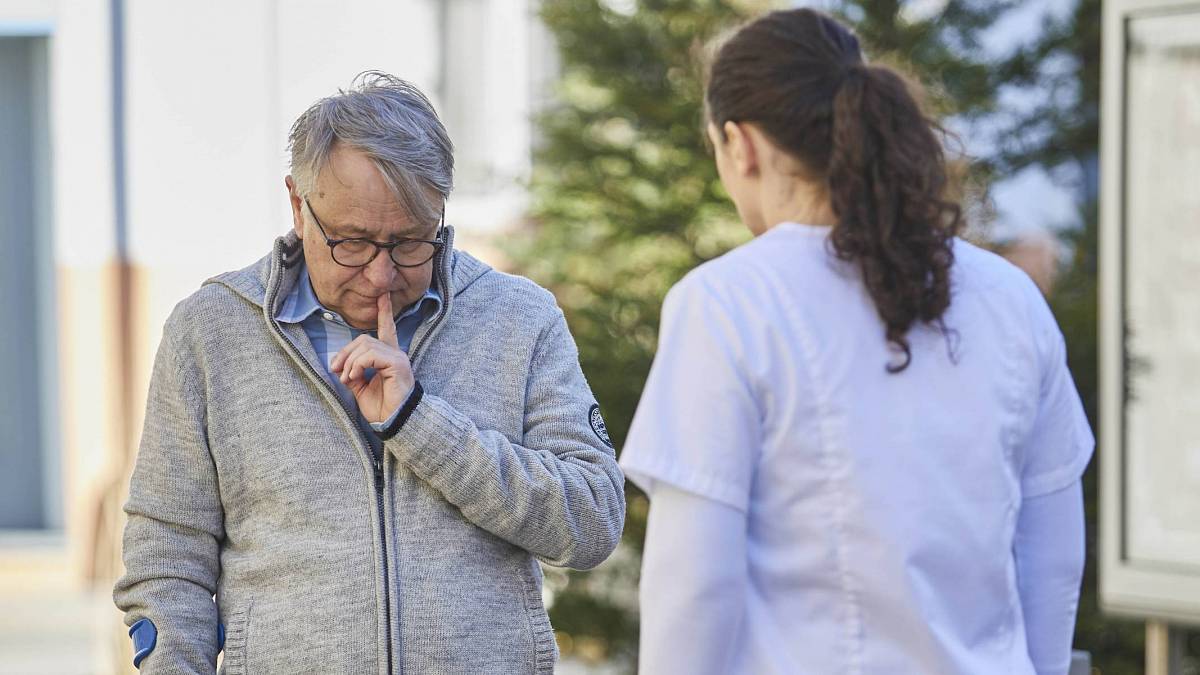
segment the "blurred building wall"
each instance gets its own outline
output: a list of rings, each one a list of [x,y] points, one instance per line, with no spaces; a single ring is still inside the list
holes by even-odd
[[[139,435],[149,374],[164,320],[176,303],[212,275],[249,264],[267,253],[272,241],[291,226],[283,179],[287,172],[286,136],[293,120],[315,99],[336,92],[364,69],[385,70],[414,82],[433,99],[457,144],[458,182],[446,218],[458,228],[460,244],[488,255],[488,240],[517,222],[524,210],[533,134],[530,116],[550,78],[550,41],[534,17],[534,0],[217,0],[197,4],[147,0],[0,0],[0,123],[0,130],[23,129],[28,186],[17,191],[29,213],[5,216],[3,235],[25,237],[27,253],[6,246],[4,291],[29,303],[29,312],[6,317],[1,349],[22,339],[34,346],[4,364],[25,367],[27,375],[4,378],[3,395],[25,404],[15,419],[36,417],[23,426],[0,416],[0,470],[23,463],[26,480],[12,482],[30,516],[19,529],[0,519],[0,613],[62,603],[63,594],[81,593],[101,603],[120,569],[121,508]],[[128,651],[118,612],[100,607],[97,644],[90,645],[95,672],[121,672]],[[0,620],[0,654],[35,638]],[[0,171],[20,174],[0,156]],[[6,122],[11,113],[27,121]]]

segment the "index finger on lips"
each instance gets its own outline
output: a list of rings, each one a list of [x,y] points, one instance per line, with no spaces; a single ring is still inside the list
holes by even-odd
[[[392,305],[389,292],[385,292],[379,296],[377,303],[377,321],[378,325],[377,330],[378,339],[385,344],[398,349],[398,341],[393,314]]]

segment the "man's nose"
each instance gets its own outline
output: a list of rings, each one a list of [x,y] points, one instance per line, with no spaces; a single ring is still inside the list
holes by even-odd
[[[364,275],[374,288],[380,291],[391,290],[399,271],[391,259],[388,251],[380,250],[378,254],[364,269]]]

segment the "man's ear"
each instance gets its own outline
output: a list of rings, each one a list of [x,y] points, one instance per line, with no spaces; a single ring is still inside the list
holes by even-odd
[[[748,177],[758,174],[758,158],[756,149],[748,130],[742,124],[728,120],[723,127],[732,167],[739,175]]]
[[[303,201],[297,191],[295,183],[291,175],[285,176],[285,184],[289,197],[289,201],[292,213],[294,229],[300,239],[303,239],[304,233]]]

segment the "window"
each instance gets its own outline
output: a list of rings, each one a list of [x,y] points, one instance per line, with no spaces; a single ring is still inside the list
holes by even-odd
[[[0,241],[5,249],[0,270],[0,306],[5,310],[0,337],[0,529],[36,530],[61,527],[61,515],[56,426],[47,423],[53,413],[55,344],[49,182],[48,41],[46,37],[0,37],[0,138],[5,139],[0,145]]]

